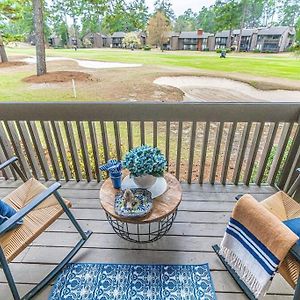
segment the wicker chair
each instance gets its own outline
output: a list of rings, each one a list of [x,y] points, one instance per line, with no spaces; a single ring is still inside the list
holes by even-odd
[[[287,193],[280,191],[269,197],[261,202],[259,203],[262,205],[282,221],[300,217],[300,204],[290,197],[296,193],[298,188],[300,184],[300,175],[299,175],[295,182]],[[288,283],[295,289],[294,300],[300,300],[300,247],[296,243],[290,251],[280,266],[279,272]],[[254,300],[256,299],[251,292],[244,283],[240,280],[238,276],[232,268],[228,265],[224,259],[219,253],[219,247],[214,244],[213,248],[221,260],[225,267],[229,272],[249,299]],[[235,198],[238,200],[241,196],[239,195]],[[296,170],[300,174],[300,169]]]
[[[71,202],[62,198],[57,190],[61,187],[60,183],[55,183],[48,188],[43,185],[33,178],[27,179],[16,164],[17,158],[15,157],[0,165],[0,171],[11,165],[24,182],[23,184],[4,198],[3,200],[17,210],[16,214],[0,226],[0,266],[3,270],[8,282],[11,291],[15,300],[20,300],[21,298],[17,290],[15,282],[9,267],[9,263],[43,232],[56,220],[65,212],[81,236],[81,240],[76,245],[60,264],[53,269],[40,283],[24,296],[22,299],[30,299],[45,287],[62,269],[74,256],[84,244],[91,235],[90,231],[84,232],[74,217],[69,209],[71,206]],[[15,228],[10,230],[19,219],[23,219],[23,224]]]

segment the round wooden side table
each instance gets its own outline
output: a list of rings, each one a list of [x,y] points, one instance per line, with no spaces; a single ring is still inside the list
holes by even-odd
[[[107,179],[103,184],[100,190],[100,202],[105,212],[108,221],[117,235],[126,240],[136,243],[148,243],[156,241],[163,237],[171,228],[177,214],[177,210],[182,198],[182,190],[179,181],[174,176],[167,172],[165,176],[168,186],[167,191],[162,195],[154,199],[153,200],[153,208],[150,214],[144,217],[135,219],[123,218],[117,215],[114,208],[115,194],[119,191],[113,188],[111,180]]]

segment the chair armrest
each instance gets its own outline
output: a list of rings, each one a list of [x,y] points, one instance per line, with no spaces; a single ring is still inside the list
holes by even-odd
[[[290,250],[290,252],[299,263],[300,261],[300,246],[297,244],[295,244]]]
[[[18,159],[17,157],[13,157],[11,158],[5,162],[1,164],[0,165],[0,170],[1,170],[5,168],[11,164],[17,161]]]
[[[13,157],[11,158],[2,164],[0,166],[0,171],[5,168],[11,164],[12,164],[13,169],[14,169],[23,181],[24,182],[26,182],[28,178],[26,176],[18,166],[18,165],[14,163],[17,161],[18,161],[18,157]]]
[[[21,209],[13,216],[8,220],[1,225],[0,226],[0,235],[2,234],[11,228],[14,224],[20,220],[50,196],[61,187],[60,183],[56,182],[32,200],[31,202]]]

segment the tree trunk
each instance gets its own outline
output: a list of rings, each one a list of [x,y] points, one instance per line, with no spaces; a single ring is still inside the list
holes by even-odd
[[[229,31],[229,36],[227,40],[227,48],[229,48],[230,50],[232,43],[232,31],[233,31],[231,27]]]
[[[240,27],[240,32],[238,42],[237,48],[237,52],[240,52],[241,43],[242,37],[242,33],[244,26],[246,14],[247,8],[247,3],[248,2],[244,1],[243,9],[243,13]]]
[[[33,9],[34,19],[36,47],[37,65],[37,74],[38,76],[43,75],[47,73],[46,62],[45,44],[44,31],[43,9],[43,0],[33,0]]]
[[[64,17],[66,29],[66,38],[67,48],[71,48],[70,37],[69,33],[69,29],[67,21],[67,15],[65,11],[64,13]]]
[[[1,62],[3,63],[8,62],[8,58],[6,53],[2,37],[0,34],[0,54]]]
[[[73,24],[75,37],[76,43],[76,45],[74,46],[79,47],[79,36],[77,28],[77,23],[76,18],[77,17],[73,16]]]

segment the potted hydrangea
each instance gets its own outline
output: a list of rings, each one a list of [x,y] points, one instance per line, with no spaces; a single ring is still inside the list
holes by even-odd
[[[133,176],[133,180],[139,187],[147,189],[151,187],[156,181],[157,177],[162,177],[166,168],[167,162],[164,156],[158,148],[150,147],[152,146],[143,145],[133,149],[127,153],[123,162],[123,166],[130,171],[130,176]]]

